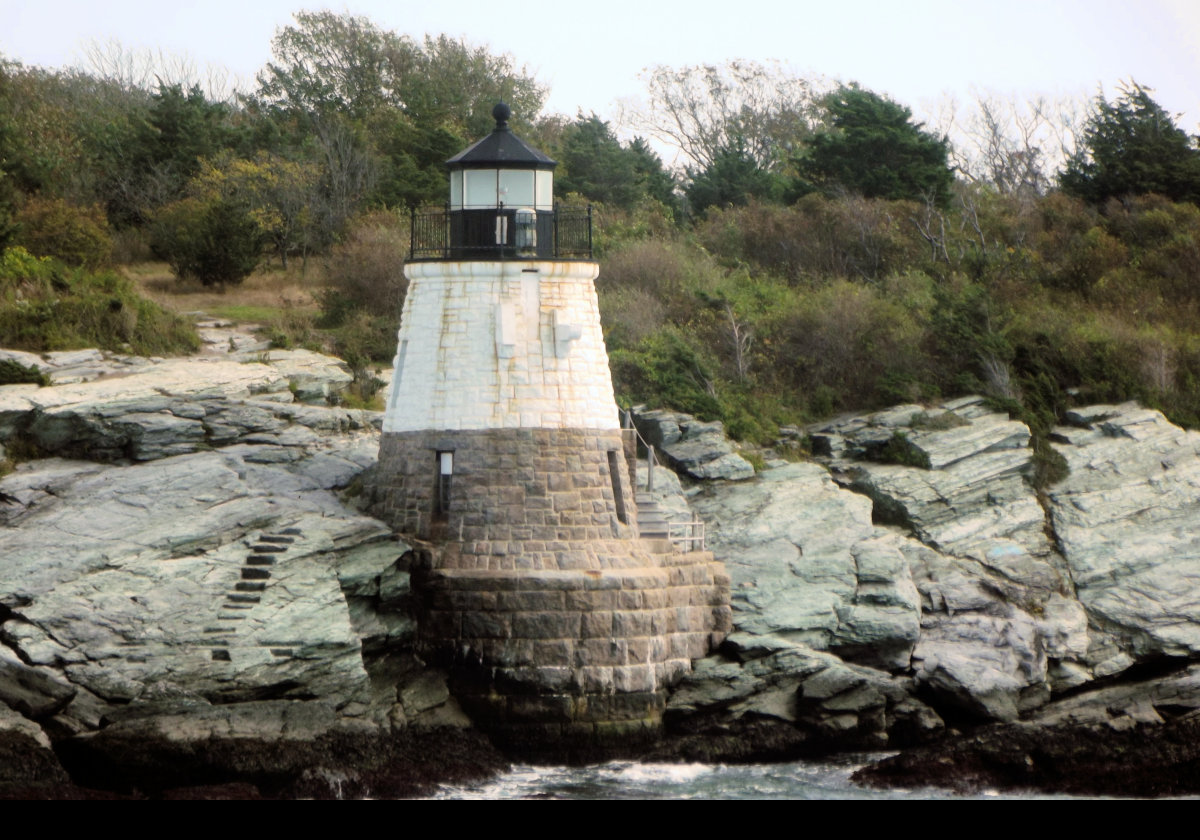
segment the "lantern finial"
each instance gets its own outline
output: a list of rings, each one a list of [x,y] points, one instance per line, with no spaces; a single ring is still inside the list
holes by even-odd
[[[503,102],[499,102],[494,107],[492,111],[492,115],[496,121],[496,131],[505,131],[509,130],[507,122],[511,115],[511,110],[509,106]]]

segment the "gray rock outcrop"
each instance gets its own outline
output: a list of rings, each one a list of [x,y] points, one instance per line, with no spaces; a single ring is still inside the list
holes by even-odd
[[[83,738],[117,720],[136,721],[165,737],[278,740],[280,730],[311,741],[292,724],[302,719],[334,738],[349,725],[385,732],[412,725],[469,725],[446,690],[445,676],[425,669],[414,653],[415,623],[402,556],[407,550],[388,527],[350,507],[361,474],[376,462],[378,414],[294,403],[288,373],[263,364],[199,358],[131,366],[125,373],[41,388],[21,385],[0,387],[0,437],[12,451],[72,455],[24,461],[0,480],[0,666],[1,750],[11,750],[31,767],[54,761],[49,740]],[[253,732],[203,730],[208,718],[254,722]]]
[[[1033,469],[1029,432],[1022,424],[988,409],[981,398],[964,398],[935,407],[901,406],[871,415],[844,418],[809,430],[822,462],[769,468],[751,483],[704,485],[690,500],[708,524],[709,545],[732,573],[738,650],[730,646],[693,676],[677,699],[679,713],[745,717],[749,708],[818,732],[831,726],[828,708],[804,723],[794,713],[805,671],[793,654],[781,657],[775,649],[786,643],[813,657],[834,655],[922,698],[934,698],[934,708],[980,720],[1016,721],[1034,714],[1062,692],[1082,690],[1096,678],[1113,679],[1138,662],[1195,655],[1199,588],[1194,569],[1200,530],[1200,435],[1178,429],[1157,413],[1131,405],[1076,410],[1055,434],[1055,447],[1067,461],[1069,476],[1040,496],[1027,480]],[[743,651],[759,646],[773,651],[751,661]],[[881,742],[889,737],[888,723],[875,732]]]
[[[1158,412],[1126,404],[1076,410],[1066,417],[1075,425],[1056,428],[1057,449],[1066,460],[1070,475],[1049,490],[1050,517],[1078,597],[1094,623],[1120,639],[1123,652],[1134,658],[1157,655],[1191,657],[1200,653],[1200,433],[1182,430],[1171,424]]]
[[[635,409],[632,416],[634,424],[644,441],[655,448],[665,463],[695,480],[711,480],[718,479],[739,481],[754,477],[754,467],[736,451],[725,435],[723,424],[719,422],[703,422],[687,415],[663,411],[644,411]]]
[[[887,536],[879,535],[871,520],[870,500],[839,489],[822,466],[808,463],[767,470],[757,482],[707,488],[691,500],[696,511],[707,524],[709,548],[724,559],[731,576],[737,626],[746,632],[785,639],[818,650],[831,650],[887,668],[906,667],[919,634],[921,604],[905,558]]]
[[[143,367],[133,373],[44,388],[29,384],[0,387],[0,446],[28,448],[42,454],[110,461],[125,460],[144,461],[239,443],[291,446],[318,445],[318,433],[334,430],[357,431],[380,425],[378,413],[345,410],[327,411],[293,403],[287,376],[269,365],[208,359],[175,359]]]
[[[776,465],[756,475],[715,425],[664,412],[638,412],[638,429],[686,481],[663,468],[649,497],[672,523],[698,515],[707,525],[707,543],[732,576],[735,631],[716,655],[701,661],[670,698],[666,719],[681,736],[720,743],[739,759],[832,749],[895,747],[939,737],[950,722],[995,721],[1022,727],[1094,727],[1130,735],[1195,717],[1200,646],[1200,438],[1133,404],[1076,409],[1054,433],[1052,445],[1068,466],[1067,477],[1040,492],[1029,484],[1032,462],[1029,429],[972,397],[930,408],[910,405],[827,423],[808,430],[819,461]],[[208,359],[135,361],[85,351],[15,359],[49,370],[54,386],[0,386],[0,445],[29,459],[0,480],[0,761],[54,785],[67,778],[50,748],[72,743],[85,752],[159,738],[159,760],[200,741],[353,739],[443,725],[468,727],[444,673],[426,668],[415,651],[416,616],[402,544],[387,527],[356,509],[356,496],[378,450],[378,414],[295,403],[306,360],[288,356],[292,368],[233,359],[262,353],[253,343],[217,338]],[[1136,666],[1160,667],[1162,677],[1133,683]]]

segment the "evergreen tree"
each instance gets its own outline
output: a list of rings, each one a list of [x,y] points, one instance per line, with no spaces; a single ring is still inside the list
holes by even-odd
[[[685,191],[692,212],[699,214],[711,207],[745,206],[752,198],[766,200],[778,200],[783,193],[783,183],[779,177],[760,166],[747,150],[743,142],[738,140],[734,144],[719,151],[711,164],[699,172],[689,171],[690,182]]]
[[[610,125],[594,114],[585,117],[581,114],[565,129],[561,152],[561,174],[556,176],[557,191],[563,194],[577,193],[593,201],[627,210],[633,208],[646,197],[652,198],[670,207],[675,203],[674,181],[663,167],[661,161],[640,137],[627,146],[623,146],[612,131]]]
[[[1101,203],[1109,198],[1149,193],[1162,194],[1175,201],[1200,202],[1200,153],[1195,140],[1176,126],[1168,113],[1151,98],[1148,90],[1134,82],[1112,104],[1100,95],[1084,132],[1080,148],[1070,159],[1059,178],[1062,189],[1069,194],[1093,203]]]
[[[869,198],[931,200],[939,206],[947,204],[953,175],[948,163],[949,146],[947,140],[924,131],[921,123],[913,123],[910,109],[878,94],[852,85],[845,86],[823,98],[822,104],[828,114],[828,129],[814,136],[805,151],[795,162],[799,178],[796,185],[798,194],[819,191],[831,196],[842,189]]]

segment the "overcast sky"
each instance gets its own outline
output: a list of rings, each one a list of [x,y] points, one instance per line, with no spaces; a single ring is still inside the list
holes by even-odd
[[[922,115],[948,92],[966,104],[975,89],[1026,95],[1093,95],[1101,86],[1111,94],[1121,80],[1132,78],[1154,89],[1157,101],[1173,113],[1183,112],[1181,128],[1200,134],[1200,3],[1195,0],[1052,0],[975,3],[945,0],[810,2],[806,0],[694,0],[687,2],[616,0],[590,3],[530,4],[474,0],[384,2],[359,0],[330,8],[370,17],[379,26],[416,37],[443,32],[511,55],[551,89],[547,109],[573,116],[578,109],[614,118],[619,100],[641,94],[640,71],[651,64],[719,63],[729,59],[778,60],[797,73],[824,75],[883,92]],[[87,44],[117,40],[127,49],[152,48],[225,68],[249,82],[270,56],[270,38],[299,9],[329,8],[285,0],[101,0],[0,0],[0,55],[46,68],[83,63]],[[516,17],[522,7],[531,10],[527,18]]]

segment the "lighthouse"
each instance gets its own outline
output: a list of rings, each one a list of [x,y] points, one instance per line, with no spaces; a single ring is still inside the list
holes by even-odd
[[[660,538],[644,539],[638,529],[634,432],[622,429],[613,392],[594,283],[600,269],[592,257],[590,210],[564,210],[552,200],[555,162],[520,139],[509,129],[510,110],[501,103],[492,111],[497,124],[490,134],[449,160],[449,202],[443,210],[414,212],[406,295],[380,449],[376,491],[380,515],[415,546],[414,586],[421,600],[418,636],[423,654],[451,669],[453,691],[475,722],[518,745],[597,745],[655,736],[668,690],[730,627],[729,578],[708,552]]]

